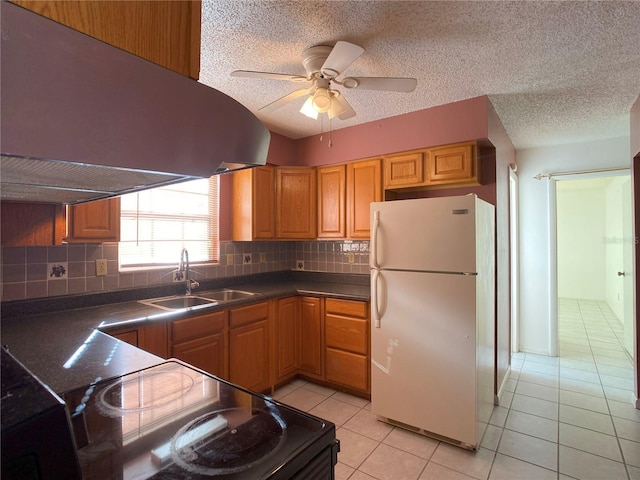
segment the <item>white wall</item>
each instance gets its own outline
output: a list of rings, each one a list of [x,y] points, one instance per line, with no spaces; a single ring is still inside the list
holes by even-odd
[[[549,283],[550,279],[549,228],[549,179],[537,180],[532,177],[538,174],[577,171],[613,167],[630,167],[630,141],[628,137],[521,150],[517,152],[516,158],[518,165],[519,186],[520,282],[520,350],[530,352],[546,354],[550,353],[550,298]]]
[[[606,246],[604,240],[606,233],[606,185],[611,179],[588,179],[580,180],[556,181],[557,201],[557,246],[558,276],[558,297],[569,298],[605,301]]]

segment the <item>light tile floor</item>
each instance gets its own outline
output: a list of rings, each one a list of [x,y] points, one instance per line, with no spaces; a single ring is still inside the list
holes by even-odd
[[[380,480],[547,479],[640,480],[640,411],[632,407],[633,375],[631,359],[622,346],[622,326],[605,302],[561,300],[559,304],[559,357],[520,353],[513,355],[512,368],[502,405],[496,407],[478,452],[472,452],[377,421],[366,400],[298,379],[277,390],[274,397],[281,401],[335,423],[341,446],[335,473],[338,480]]]

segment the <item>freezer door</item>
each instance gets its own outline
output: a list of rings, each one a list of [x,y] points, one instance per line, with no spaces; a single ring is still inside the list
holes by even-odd
[[[371,203],[370,207],[371,235],[371,267],[409,270],[452,272],[476,272],[475,254],[476,250],[475,204],[478,199],[474,195]]]
[[[372,319],[379,318],[379,328],[373,322],[371,331],[372,355],[371,377],[372,383],[372,412],[377,415],[473,446],[477,445],[476,334],[476,276],[388,271],[381,271],[372,282]]]

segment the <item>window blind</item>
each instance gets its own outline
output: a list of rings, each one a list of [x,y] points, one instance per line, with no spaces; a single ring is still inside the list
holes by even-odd
[[[121,240],[119,246],[119,262],[121,267],[138,267],[172,265],[178,263],[182,247],[188,249],[190,262],[218,262],[219,256],[219,176],[214,176],[208,179],[195,180],[121,196]]]

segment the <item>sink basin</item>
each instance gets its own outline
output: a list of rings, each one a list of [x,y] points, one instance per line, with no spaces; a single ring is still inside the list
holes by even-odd
[[[231,289],[217,290],[199,293],[199,295],[178,295],[144,300],[140,300],[139,303],[170,311],[183,310],[189,308],[195,309],[204,308],[235,300],[246,298],[255,295],[254,293]]]
[[[231,289],[225,289],[221,290],[204,292],[200,295],[205,298],[214,300],[221,303],[245,298],[255,295],[255,293]]]
[[[174,296],[166,297],[139,301],[141,303],[167,310],[180,310],[188,308],[211,306],[217,305],[217,301],[214,299],[195,296],[178,295]]]

